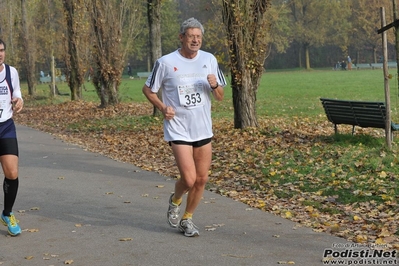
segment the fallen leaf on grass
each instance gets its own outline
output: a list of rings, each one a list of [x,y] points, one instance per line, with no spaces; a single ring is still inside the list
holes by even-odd
[[[70,265],[74,263],[74,261],[72,260],[68,260],[64,261],[65,266],[66,265]]]
[[[293,215],[292,214],[290,211],[286,211],[288,212],[285,212],[285,218],[289,218],[287,219],[292,218]]]
[[[37,207],[34,207],[30,208],[30,210],[39,210],[41,208]]]
[[[25,258],[26,260],[30,260],[34,258],[33,256],[26,256]]]
[[[375,240],[375,244],[378,245],[382,245],[386,244],[383,238],[378,238]]]
[[[382,229],[380,234],[377,235],[380,237],[387,237],[391,236],[391,233],[386,229],[384,228]]]
[[[27,232],[33,233],[34,232],[39,232],[39,229],[27,229]]]
[[[155,187],[159,188],[163,188],[165,186],[163,185],[158,185]]]
[[[357,235],[355,239],[356,242],[359,243],[366,243],[367,241],[367,236],[365,235]]]

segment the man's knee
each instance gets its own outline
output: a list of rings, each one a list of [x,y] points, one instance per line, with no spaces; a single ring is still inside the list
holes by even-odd
[[[14,169],[10,170],[4,171],[4,174],[7,179],[14,180],[18,178],[18,170]]]

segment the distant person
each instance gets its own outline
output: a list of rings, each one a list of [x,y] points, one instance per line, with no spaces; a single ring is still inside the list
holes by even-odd
[[[334,66],[334,70],[339,70],[341,68],[341,64],[339,60]]]
[[[0,100],[2,112],[0,114],[0,162],[5,176],[3,184],[4,200],[4,209],[1,214],[1,222],[8,227],[8,233],[12,236],[16,236],[21,233],[21,229],[12,211],[16,198],[19,185],[18,172],[18,157],[19,153],[16,132],[16,128],[13,119],[14,110],[17,113],[21,111],[23,107],[23,103],[18,72],[15,68],[4,63],[6,46],[4,42],[0,39]]]
[[[132,69],[130,63],[128,63],[127,69],[128,71],[127,72],[129,77],[132,77]]]
[[[163,56],[157,60],[151,74],[143,87],[143,92],[149,101],[164,114],[164,138],[170,144],[181,178],[176,181],[174,193],[170,197],[168,202],[167,221],[171,227],[177,228],[188,237],[199,236],[198,228],[192,221],[194,212],[201,201],[207,180],[212,158],[212,139],[213,135],[212,128],[211,110],[212,97],[219,101],[223,100],[224,94],[225,78],[218,65],[217,59],[210,53],[200,50],[202,44],[204,29],[201,23],[192,17],[181,24],[179,38],[182,47],[173,52]],[[184,214],[180,217],[180,207],[184,196],[188,191],[187,202]],[[157,93],[162,87],[162,101],[158,98]]]
[[[347,65],[345,61],[342,61],[341,64],[341,70],[348,70],[346,69]]]
[[[347,59],[348,65],[347,66],[348,70],[352,70],[352,61],[349,55],[348,54]]]
[[[41,69],[40,74],[40,76],[43,77],[45,77],[45,75],[43,71]]]

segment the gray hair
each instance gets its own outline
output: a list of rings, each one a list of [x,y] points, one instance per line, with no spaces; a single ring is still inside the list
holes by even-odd
[[[204,34],[204,29],[202,25],[197,19],[193,18],[190,18],[186,20],[181,24],[180,30],[180,34],[185,34],[186,30],[189,28],[197,28],[201,29],[202,34]]]

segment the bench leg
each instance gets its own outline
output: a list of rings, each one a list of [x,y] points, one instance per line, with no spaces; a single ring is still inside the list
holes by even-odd
[[[336,135],[338,133],[337,124],[334,124],[334,131]]]
[[[355,126],[353,126],[352,129],[352,135],[354,135],[355,130]]]

